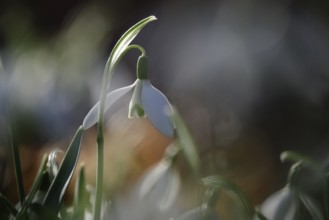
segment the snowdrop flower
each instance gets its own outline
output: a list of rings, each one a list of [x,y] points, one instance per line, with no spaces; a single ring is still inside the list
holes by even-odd
[[[108,110],[112,105],[124,95],[130,91],[134,88],[134,91],[129,106],[129,118],[138,117],[147,117],[154,127],[160,131],[164,135],[171,138],[174,136],[174,126],[168,115],[168,111],[172,111],[172,107],[165,95],[157,89],[153,87],[148,78],[147,73],[147,60],[146,56],[141,56],[138,61],[137,68],[137,79],[134,83],[130,85],[113,91],[107,94],[106,99],[104,112]],[[99,101],[89,112],[85,118],[83,122],[83,128],[87,129],[97,123],[98,119]]]
[[[146,173],[142,179],[139,189],[138,193],[140,198],[145,199],[149,199],[152,203],[156,202],[155,203],[157,207],[160,211],[165,211],[169,209],[174,202],[179,191],[181,182],[178,172],[172,168],[173,162],[179,150],[173,144],[167,148],[164,159],[162,160],[148,171]]]
[[[296,195],[293,191],[286,187],[275,193],[265,200],[261,207],[261,211],[264,216],[269,220],[292,220],[297,210],[298,197]]]
[[[214,209],[210,208],[209,207],[207,204],[202,204],[201,206],[188,211],[185,213],[179,218],[176,220],[219,220],[219,219],[218,215]]]
[[[287,220],[294,219],[296,214],[301,206],[305,208],[313,219],[321,220],[324,219],[324,215],[317,201],[313,199],[310,195],[304,193],[302,190],[298,189],[296,182],[298,182],[298,174],[303,166],[303,161],[299,161],[291,166],[289,173],[287,186],[275,193],[265,200],[261,207],[261,213],[269,220]]]

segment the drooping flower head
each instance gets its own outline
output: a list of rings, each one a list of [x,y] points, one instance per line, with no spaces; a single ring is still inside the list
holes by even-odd
[[[134,118],[147,117],[154,127],[167,137],[173,138],[174,134],[174,126],[168,115],[168,111],[172,111],[172,107],[170,103],[164,94],[153,86],[148,78],[147,71],[147,57],[143,55],[138,59],[137,70],[137,79],[134,83],[130,85],[113,91],[107,94],[106,98],[105,111],[106,111],[118,100],[124,95],[130,91],[134,88],[134,91],[129,106],[129,118]],[[89,111],[83,122],[83,128],[87,129],[97,123],[98,118],[99,102]]]
[[[161,211],[165,211],[169,209],[173,205],[179,191],[181,183],[180,181],[180,177],[176,169],[173,167],[175,159],[179,150],[174,142],[167,148],[163,159],[155,165],[148,170],[142,178],[141,181],[138,192],[140,199],[146,199],[156,205],[156,207]]]

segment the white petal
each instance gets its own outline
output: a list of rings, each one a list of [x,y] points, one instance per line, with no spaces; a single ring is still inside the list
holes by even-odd
[[[142,199],[143,198],[152,190],[163,175],[167,172],[170,167],[170,163],[169,162],[164,160],[164,161],[159,162],[159,163],[150,169],[150,171],[148,171],[143,179],[143,181],[141,184],[139,191],[139,195]]]
[[[169,171],[168,175],[167,188],[164,195],[163,194],[163,198],[160,200],[159,207],[161,211],[165,211],[169,209],[174,202],[176,198],[179,191],[180,187],[181,184],[179,175],[176,170],[173,170],[173,169]]]
[[[159,91],[159,90],[152,86],[149,80],[143,80],[142,99],[142,103],[147,117],[154,127],[160,131],[164,135],[168,137],[172,138],[174,134],[174,128],[173,124],[168,115],[167,111],[172,111],[172,108],[168,100],[164,94]]]
[[[105,104],[104,112],[110,108],[110,106],[114,104],[117,100],[128,92],[135,86],[136,82],[131,85],[124,87],[118,89],[111,92],[107,94]],[[83,124],[84,125],[82,125],[85,130],[89,128],[98,122],[98,116],[99,106],[99,102],[97,102],[94,106],[89,112],[84,119]]]
[[[294,192],[287,188],[285,188],[275,193],[265,200],[261,207],[261,210],[265,217],[269,220],[288,220],[293,219],[293,217],[295,213],[297,208],[296,201],[296,196]]]

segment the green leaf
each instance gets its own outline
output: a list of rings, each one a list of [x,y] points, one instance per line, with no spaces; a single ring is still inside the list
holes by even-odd
[[[75,187],[74,202],[74,214],[73,212],[74,219],[84,219],[84,213],[85,209],[87,206],[87,201],[88,203],[87,196],[86,185],[85,172],[84,165],[82,165],[77,179]]]
[[[234,183],[227,179],[223,177],[219,176],[208,176],[210,177],[203,178],[202,181],[205,186],[212,188],[216,190],[224,189],[236,202],[240,207],[246,219],[251,220],[253,215],[253,211],[250,207],[249,203],[245,195],[244,194]]]
[[[4,71],[1,55],[0,58],[0,77],[4,76]]]
[[[8,211],[9,212],[14,216],[16,216],[18,211],[17,210],[13,204],[3,195],[0,192],[0,203],[4,204],[3,205]]]
[[[145,25],[157,19],[155,16],[150,16],[140,21],[126,31],[118,41],[114,47],[107,62],[106,69],[112,71],[126,50],[129,45],[142,29]]]
[[[57,213],[60,208],[63,197],[69,183],[71,179],[79,156],[80,150],[81,142],[83,131],[82,127],[79,127],[63,159],[63,161],[60,167],[57,175],[53,181],[49,189],[43,202],[43,206],[45,209],[57,214]]]
[[[22,206],[25,201],[25,194],[23,177],[21,165],[21,161],[20,157],[18,144],[17,144],[15,135],[14,135],[12,126],[9,123],[10,135],[10,143],[12,151],[12,155],[14,163],[14,168],[17,184],[18,192],[20,200]]]
[[[328,219],[329,217],[329,175],[327,174],[326,174],[324,182],[324,190],[323,197],[325,209],[326,218]]]
[[[200,161],[200,159],[197,152],[197,149],[192,137],[187,128],[181,117],[176,110],[175,108],[172,112],[172,119],[176,127],[176,133],[178,146],[180,147],[193,171],[196,175],[199,175]]]
[[[34,182],[32,186],[31,190],[27,198],[23,204],[23,205],[16,217],[17,220],[20,219],[24,219],[27,211],[31,204],[37,192],[40,187],[44,176],[47,163],[48,156],[46,155],[43,156],[42,162]]]

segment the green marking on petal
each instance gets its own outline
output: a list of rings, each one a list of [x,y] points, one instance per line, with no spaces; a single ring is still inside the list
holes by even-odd
[[[145,112],[143,108],[140,104],[134,104],[133,106],[129,108],[129,110],[128,117],[131,118],[141,118],[146,117]]]
[[[129,105],[129,110],[128,117],[131,118],[139,118],[146,117],[146,115],[142,104],[141,97],[142,90],[143,86],[143,80],[138,80],[137,79],[136,84],[132,97],[132,98]]]

